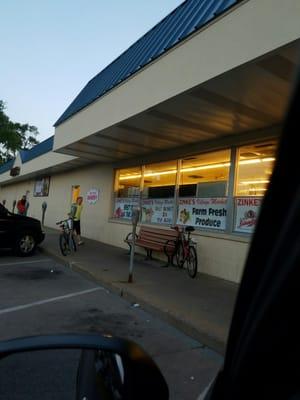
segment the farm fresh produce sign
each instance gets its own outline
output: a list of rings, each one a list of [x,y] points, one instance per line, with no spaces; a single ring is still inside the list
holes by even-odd
[[[225,230],[226,226],[227,206],[227,198],[179,198],[179,204],[177,224],[180,225],[189,225],[197,227],[218,230]]]

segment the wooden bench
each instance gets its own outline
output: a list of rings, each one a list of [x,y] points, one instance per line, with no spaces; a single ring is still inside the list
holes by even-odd
[[[139,232],[139,233],[136,237],[135,245],[141,247],[145,249],[147,253],[146,259],[152,259],[152,251],[160,252],[164,252],[168,258],[168,262],[166,266],[173,265],[173,259],[177,249],[177,243],[179,232],[175,230],[171,229],[164,229],[152,227],[145,226],[141,226]],[[132,237],[132,233],[129,233],[124,241],[128,244],[130,250],[131,252]]]

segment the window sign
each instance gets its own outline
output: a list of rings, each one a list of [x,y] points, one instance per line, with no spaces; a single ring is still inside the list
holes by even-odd
[[[34,193],[33,193],[35,197],[44,197],[49,195],[49,189],[50,181],[50,177],[43,177],[45,178],[37,179],[35,182],[34,189]]]
[[[219,230],[225,230],[226,226],[227,206],[227,198],[179,198],[179,203],[177,225],[189,225],[201,228]]]
[[[173,224],[174,204],[174,199],[143,199],[142,204],[142,223],[146,223]]]
[[[235,200],[235,231],[245,233],[252,233],[256,225],[262,200],[262,197],[237,197]]]
[[[139,206],[139,200],[134,198],[116,198],[115,201],[114,218],[131,219],[132,215],[132,209]]]

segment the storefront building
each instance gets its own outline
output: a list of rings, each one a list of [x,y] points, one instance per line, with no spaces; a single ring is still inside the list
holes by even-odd
[[[276,150],[298,54],[300,31],[299,21],[300,5],[298,1],[288,0],[283,7],[281,0],[255,0],[242,1],[226,0],[188,0],[146,34],[103,71],[91,80],[55,124],[55,136],[40,144],[28,152],[21,152],[14,161],[0,167],[0,201],[5,201],[8,209],[12,209],[15,200],[26,192],[30,201],[29,214],[40,219],[42,203],[47,201],[46,225],[51,227],[69,211],[71,202],[79,195],[83,195],[85,204],[82,219],[84,236],[120,247],[125,246],[124,239],[131,228],[130,223],[132,208],[141,208],[141,224],[153,224],[165,227],[176,224],[195,226],[200,272],[239,282],[251,238],[276,157]]]

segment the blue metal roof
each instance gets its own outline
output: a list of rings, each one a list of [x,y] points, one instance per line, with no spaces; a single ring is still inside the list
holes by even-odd
[[[10,171],[10,170],[13,166],[15,159],[12,159],[8,161],[7,162],[0,166],[0,174],[2,174],[6,172]]]
[[[52,151],[53,147],[54,140],[54,136],[52,136],[37,145],[35,145],[32,149],[28,150],[21,150],[19,151],[21,159],[21,160],[23,164],[31,160],[49,152]],[[0,166],[0,174],[4,173],[10,170],[13,166],[15,159],[13,159]]]
[[[88,83],[57,121],[54,126],[57,126],[70,117],[106,93],[141,69],[155,59],[179,43],[193,33],[240,1],[242,0],[186,0],[172,12],[156,25],[103,70],[92,79]]]
[[[50,137],[44,141],[34,146],[32,149],[28,150],[21,150],[20,153],[22,163],[25,163],[48,152],[52,151],[53,147],[54,140],[54,136]]]

